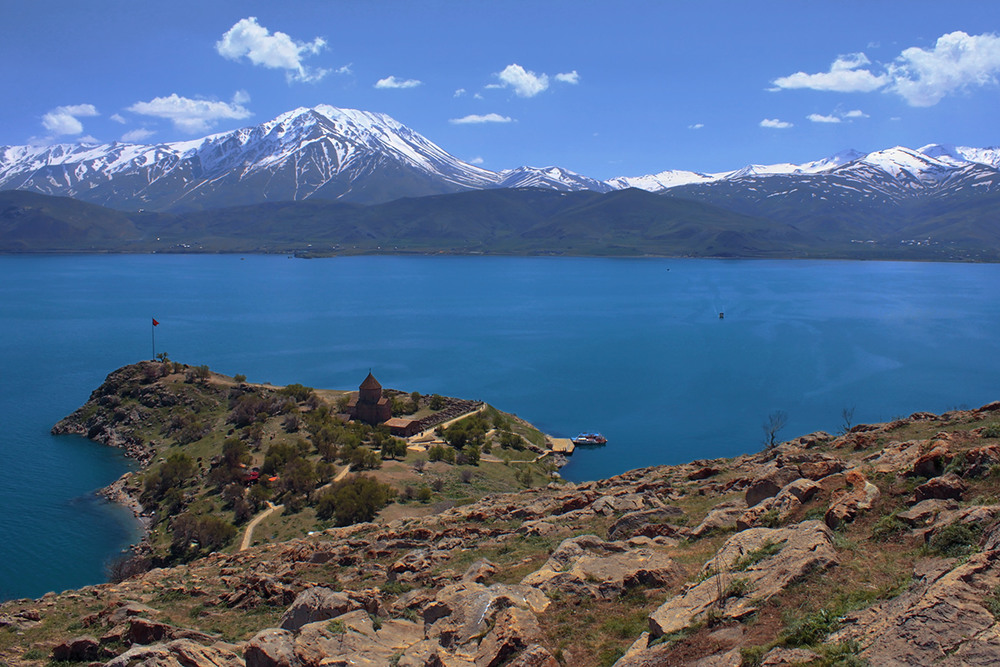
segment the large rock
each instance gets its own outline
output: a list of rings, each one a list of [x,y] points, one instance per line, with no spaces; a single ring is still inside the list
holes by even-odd
[[[294,652],[302,667],[314,667],[340,665],[363,665],[372,667],[386,665],[393,657],[405,654],[407,650],[424,640],[422,624],[404,620],[380,621],[377,628],[368,612],[357,610],[343,615],[335,619],[307,624],[301,628],[294,645]]]
[[[753,528],[738,533],[727,540],[716,554],[703,568],[704,580],[687,586],[685,590],[662,605],[650,617],[650,630],[654,638],[680,630],[704,617],[711,608],[724,618],[741,619],[756,611],[763,602],[784,590],[787,586],[810,573],[827,569],[838,563],[830,529],[818,521],[807,521],[796,525],[777,529]],[[777,552],[754,562],[754,555],[763,553],[769,545],[782,545]]]
[[[961,500],[967,488],[964,482],[954,472],[949,474],[934,478],[914,489],[913,503],[918,503],[924,500],[937,498],[938,499],[948,499]]]
[[[248,641],[244,649],[244,658],[246,667],[299,667],[301,663],[295,655],[294,646],[295,635],[289,630],[270,628],[261,631]]]
[[[671,506],[631,512],[623,515],[608,528],[608,538],[613,541],[626,539],[638,536],[675,536],[682,530],[669,522],[683,516],[683,511],[676,507]]]
[[[852,487],[851,491],[843,494],[836,498],[825,513],[824,520],[829,527],[836,528],[845,523],[853,521],[861,512],[871,509],[881,494],[878,487],[867,480],[864,475],[856,470],[847,473],[847,481]]]
[[[540,590],[529,586],[496,584],[487,587],[469,581],[446,586],[437,593],[432,602],[424,606],[421,611],[426,628],[426,636],[439,641],[446,648],[464,645],[486,633],[499,612],[512,606],[534,613],[542,613],[552,601]]]
[[[842,629],[827,639],[831,643],[852,640],[859,642],[863,649],[861,655],[874,665],[900,666],[907,665],[1000,665],[1000,637],[997,632],[997,620],[987,605],[1000,585],[1000,551],[988,551],[971,556],[967,562],[951,570],[946,566],[930,570],[907,591],[895,598],[847,616]]]
[[[715,533],[728,531],[736,528],[737,521],[747,508],[745,502],[740,501],[734,503],[718,505],[710,511],[698,526],[692,530],[691,537],[700,538]]]
[[[322,587],[314,587],[301,592],[282,617],[280,628],[295,632],[305,624],[330,619],[355,610],[365,608],[362,603],[345,592],[340,592]],[[370,608],[365,610],[376,613],[377,609]]]
[[[66,661],[81,662],[95,660],[99,657],[100,647],[98,640],[91,636],[80,636],[60,644],[53,648],[52,653],[52,658],[57,661]]]
[[[772,463],[754,479],[744,495],[748,507],[752,507],[767,498],[775,496],[784,487],[802,476],[797,465],[786,465],[782,466]]]
[[[151,646],[136,645],[107,663],[104,667],[244,667],[244,662],[236,653],[233,646],[218,644],[211,646],[204,646],[187,639],[179,639],[170,642]]]
[[[513,607],[504,610],[496,616],[494,626],[481,641],[475,659],[477,667],[496,667],[505,663],[542,637],[536,616],[528,610]]]
[[[617,596],[628,587],[641,584],[660,586],[668,584],[681,575],[681,570],[672,559],[663,552],[647,547],[631,548],[624,542],[606,542],[593,535],[584,535],[564,540],[541,569],[526,576],[521,585],[534,586],[546,591],[557,590],[570,594],[608,599]]]

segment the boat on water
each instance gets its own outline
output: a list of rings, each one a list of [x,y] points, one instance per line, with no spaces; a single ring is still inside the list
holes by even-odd
[[[597,445],[602,445],[606,444],[607,440],[602,434],[594,432],[584,432],[586,433],[581,433],[572,439],[573,444],[578,446]]]

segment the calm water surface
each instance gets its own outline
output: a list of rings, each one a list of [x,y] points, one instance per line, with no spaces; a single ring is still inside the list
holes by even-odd
[[[0,256],[0,445],[4,462],[0,498],[0,598],[31,596],[102,581],[102,563],[137,535],[128,514],[94,497],[93,491],[129,469],[118,452],[78,438],[48,436],[50,425],[82,404],[110,370],[151,356],[150,317],[157,317],[156,352],[167,351],[172,359],[275,384],[298,382],[320,388],[355,388],[370,368],[387,387],[486,400],[558,436],[599,429],[610,439],[607,448],[579,452],[562,473],[572,480],[594,479],[640,466],[738,454],[761,448],[761,424],[774,409],[789,413],[786,438],[817,429],[837,430],[842,408],[855,407],[855,422],[883,420],[917,411],[972,407],[1000,398],[1000,327],[1000,266],[919,263],[415,257],[357,257],[305,261],[273,256]]]

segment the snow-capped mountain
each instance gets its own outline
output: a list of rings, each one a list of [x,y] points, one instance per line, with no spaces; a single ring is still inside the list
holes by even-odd
[[[631,188],[701,200],[755,214],[784,202],[836,202],[840,204],[895,205],[914,199],[979,195],[1000,189],[1000,148],[972,148],[933,144],[917,149],[896,147],[865,154],[853,150],[803,164],[748,165],[731,171],[707,174],[680,170],[600,181],[554,166],[542,168],[526,167],[495,172],[465,162],[385,114],[323,106],[293,110],[261,124],[192,141],[144,145],[130,144],[27,146],[0,147],[0,189],[16,189],[66,196],[121,209],[182,210],[317,198],[369,204],[403,198],[494,188],[541,188],[568,191],[589,190],[599,192]]]
[[[323,106],[296,109],[262,124],[191,141],[146,145],[127,144],[0,147],[0,189],[19,189],[72,197],[117,208],[181,209],[304,199],[311,197],[370,203],[410,196],[421,196],[495,187],[555,187],[563,189],[609,189],[605,184],[555,167],[539,170],[528,168],[497,173],[464,162],[385,114]]]

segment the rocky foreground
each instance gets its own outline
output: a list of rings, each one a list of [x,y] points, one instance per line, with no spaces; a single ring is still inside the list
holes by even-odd
[[[304,539],[233,553],[219,553],[176,568],[154,570],[115,585],[107,584],[0,605],[0,660],[13,664],[83,663],[114,666],[317,667],[321,665],[557,666],[578,665],[995,665],[1000,659],[1000,401],[978,409],[936,415],[921,413],[886,424],[857,426],[839,437],[817,432],[754,455],[637,470],[604,481],[559,484],[485,498],[432,516],[336,528]]]

